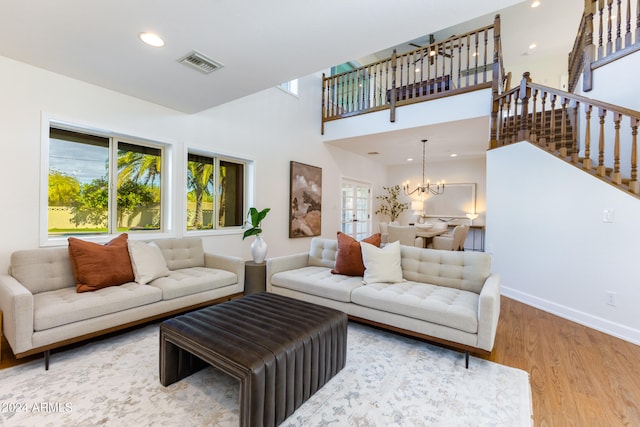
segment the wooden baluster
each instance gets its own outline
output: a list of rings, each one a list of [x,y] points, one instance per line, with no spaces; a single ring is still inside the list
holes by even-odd
[[[631,46],[632,42],[631,25],[631,0],[627,0],[626,11],[626,22],[625,43],[625,48]]]
[[[578,111],[580,107],[580,102],[571,99],[570,106],[573,113],[573,120],[571,120],[569,124],[571,127],[571,159],[574,164],[579,164],[579,158],[580,146],[577,133]]]
[[[466,84],[465,88],[469,86],[469,74],[470,68],[469,70],[470,62],[470,47],[471,43],[470,36],[468,33],[467,38],[466,59],[466,69],[467,73],[466,78]]]
[[[631,165],[631,175],[629,185],[629,190],[636,194],[640,194],[640,183],[638,182],[637,161],[637,134],[638,130],[639,118],[631,117],[632,140]]]
[[[545,147],[547,146],[547,138],[548,132],[546,122],[546,106],[547,92],[542,90],[541,95],[541,115],[540,136],[538,139],[538,145]]]
[[[607,20],[607,36],[606,55],[610,55],[613,51],[612,34],[612,10],[613,0],[607,0],[608,15]]]
[[[353,88],[354,106],[354,111],[362,111],[361,99],[361,95],[363,80],[360,70],[356,72],[354,72],[355,84]]]
[[[560,136],[560,140],[559,155],[562,157],[567,157],[568,154],[566,138],[567,116],[567,108],[568,98],[564,97],[561,97],[561,115]]]
[[[531,88],[527,85],[531,83],[530,72],[524,72],[519,91],[519,98],[521,102],[520,121],[520,128],[518,131],[518,141],[528,140],[530,132],[528,121],[528,106],[529,100],[531,96]]]
[[[463,44],[462,39],[458,39],[458,56],[457,58],[458,60],[457,87],[460,87],[461,83],[461,75],[462,55],[462,50]]]
[[[590,121],[591,119],[592,105],[587,105],[589,106],[585,106],[585,157],[583,163],[584,168],[588,170],[592,168],[591,151],[591,125]]]
[[[506,98],[506,106],[505,104],[506,115],[504,119],[504,140],[503,145],[508,145],[511,141],[511,135],[510,131],[511,117],[511,99],[512,95],[508,94]]]
[[[453,88],[452,87],[451,84],[451,80],[453,77],[453,70],[454,56],[455,58],[454,51],[454,39],[452,39],[449,44],[449,53],[450,57],[449,58],[449,73],[448,71],[449,79],[449,89]]]
[[[531,129],[529,137],[532,143],[537,143],[538,135],[538,129],[537,106],[537,101],[538,89],[535,89],[532,94],[532,103],[533,109],[531,117],[532,117],[531,122]]]
[[[397,59],[396,50],[394,49],[392,54],[391,63],[392,70],[391,75],[391,81],[390,104],[390,121],[395,123],[395,108],[397,92],[396,85],[396,81]]]
[[[550,103],[550,127],[549,140],[546,146],[552,151],[556,151],[556,146],[555,139],[556,141],[555,132],[555,112],[556,114],[555,104],[557,96],[555,94],[551,94]]]
[[[483,83],[487,82],[487,72],[488,56],[487,58],[488,52],[488,42],[489,30],[485,30],[484,33],[484,44],[483,65]]]
[[[599,40],[597,52],[597,59],[603,58],[605,53],[604,48],[603,39],[604,23],[603,19],[604,9],[604,0],[598,0],[599,20]]]
[[[603,107],[599,107],[600,129],[599,133],[598,158],[598,165],[596,168],[596,173],[600,176],[606,176],[606,169],[604,165],[604,156],[605,136],[604,125],[605,123],[606,111]]]
[[[622,22],[621,21],[621,0],[617,0],[617,5],[616,26],[616,35],[615,46],[616,52],[620,50],[621,50],[622,46],[621,29]]]
[[[478,34],[476,31],[474,34],[475,41],[474,54],[474,85],[478,85],[478,71],[477,73],[478,67],[479,51],[478,49],[479,45]]]
[[[613,173],[611,178],[613,183],[619,185],[621,184],[620,161],[620,128],[621,114],[617,112],[613,112],[613,117],[615,126],[614,153],[614,166]]]

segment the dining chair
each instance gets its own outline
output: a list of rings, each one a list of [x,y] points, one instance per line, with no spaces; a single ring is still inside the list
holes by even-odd
[[[416,237],[417,230],[415,226],[404,226],[388,224],[388,243],[399,241],[401,245],[411,246],[424,247],[424,241],[422,237]]]
[[[446,250],[450,250],[457,251],[464,250],[464,243],[469,229],[469,225],[457,225],[450,234],[439,236],[434,236],[432,245],[433,249]]]

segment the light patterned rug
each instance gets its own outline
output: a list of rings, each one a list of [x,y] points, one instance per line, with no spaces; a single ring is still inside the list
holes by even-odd
[[[464,369],[464,354],[358,324],[349,323],[347,366],[298,409],[283,425],[292,426],[532,426],[531,397],[528,373],[472,357],[468,369]],[[238,382],[213,368],[207,368],[165,389],[158,381],[158,328],[156,324],[52,355],[50,370],[45,372],[43,362],[39,360],[0,371],[0,426],[84,426],[97,425],[120,426],[238,426]]]

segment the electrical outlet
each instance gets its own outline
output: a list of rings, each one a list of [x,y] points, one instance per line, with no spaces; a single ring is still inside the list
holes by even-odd
[[[611,291],[608,291],[607,294],[607,304],[611,306],[616,306],[616,293]]]
[[[612,209],[605,209],[603,210],[602,221],[605,223],[613,223],[614,221],[614,210]]]

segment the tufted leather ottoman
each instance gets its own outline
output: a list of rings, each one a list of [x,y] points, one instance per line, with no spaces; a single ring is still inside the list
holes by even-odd
[[[337,310],[269,293],[258,293],[179,316],[163,322],[160,327],[160,382],[166,387],[210,364],[240,381],[240,426],[272,426],[280,424],[305,401],[344,367],[346,360],[347,336],[347,315]]]

